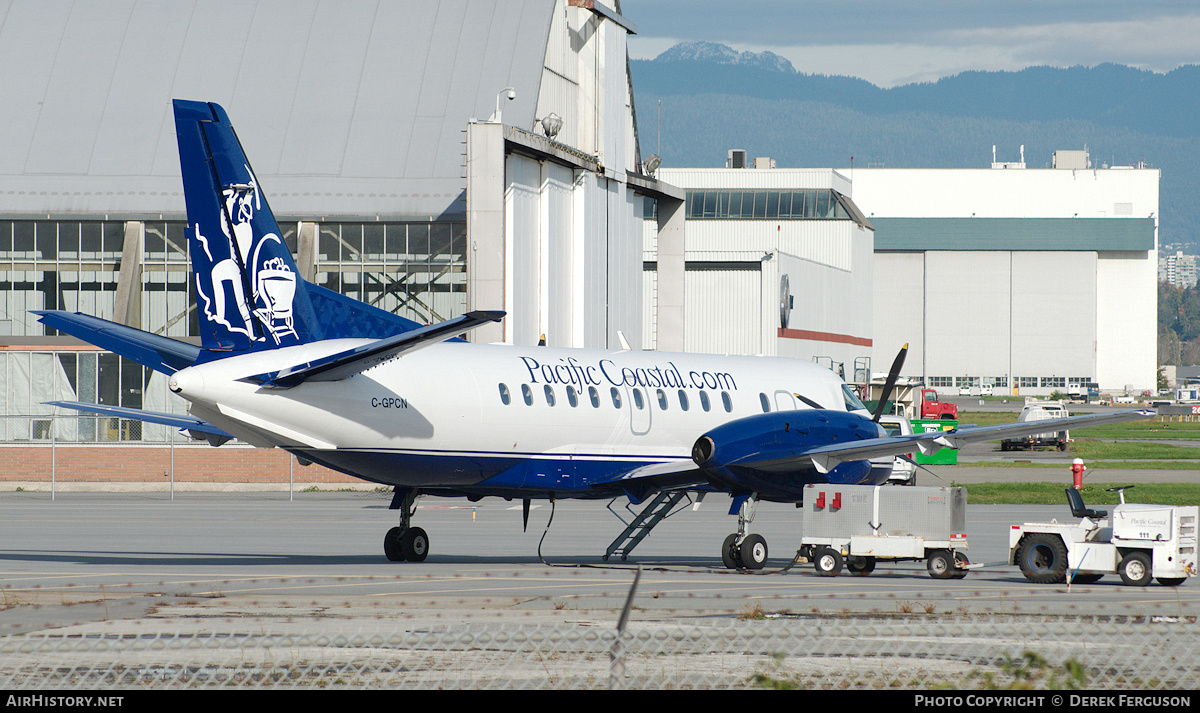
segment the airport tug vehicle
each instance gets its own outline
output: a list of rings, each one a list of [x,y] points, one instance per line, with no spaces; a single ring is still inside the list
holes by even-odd
[[[877,561],[925,561],[928,574],[935,579],[960,579],[966,576],[970,563],[963,551],[968,547],[965,531],[966,509],[966,489],[961,487],[937,487],[855,486],[820,484],[805,486],[803,502],[803,531],[800,554],[802,559],[813,563],[819,575],[836,577],[844,568],[854,574],[865,575],[873,571]]]
[[[1118,574],[1125,585],[1146,586],[1153,577],[1164,586],[1177,586],[1197,573],[1197,525],[1200,507],[1126,503],[1124,491],[1136,486],[1131,485],[1107,489],[1118,492],[1121,503],[1113,507],[1111,519],[1106,511],[1087,508],[1077,488],[1067,488],[1066,493],[1072,516],[1079,519],[1077,523],[1027,523],[1012,526],[1010,532],[1009,563],[1017,565],[1028,580],[1035,583],[1093,583],[1106,574]]]

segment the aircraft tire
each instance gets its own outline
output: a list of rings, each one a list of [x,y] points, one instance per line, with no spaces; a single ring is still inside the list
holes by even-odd
[[[404,561],[405,558],[401,544],[401,528],[397,527],[393,527],[386,532],[384,540],[384,550],[386,558],[390,561]]]
[[[1176,578],[1158,577],[1157,580],[1161,586],[1178,586],[1184,582],[1186,578]]]
[[[762,569],[766,562],[768,555],[768,549],[766,541],[761,535],[754,534],[747,537],[738,548],[740,561],[746,569],[755,570]]]
[[[429,549],[429,541],[427,533],[421,528],[410,528],[405,530],[401,538],[401,548],[405,559],[409,561],[416,562],[424,561],[428,555]]]
[[[1152,578],[1151,569],[1151,559],[1146,553],[1139,551],[1132,551],[1125,555],[1118,567],[1118,574],[1124,584],[1134,586],[1146,586]]]
[[[1067,564],[1067,550],[1059,536],[1045,533],[1035,533],[1025,537],[1018,549],[1016,561],[1023,575],[1033,583],[1045,584],[1064,583]]]
[[[832,577],[838,575],[843,567],[844,561],[842,556],[839,551],[830,547],[825,547],[818,550],[813,561],[817,572],[822,576]]]
[[[737,534],[735,533],[726,537],[721,548],[722,561],[725,567],[729,569],[737,569],[741,567],[740,557],[737,546]]]

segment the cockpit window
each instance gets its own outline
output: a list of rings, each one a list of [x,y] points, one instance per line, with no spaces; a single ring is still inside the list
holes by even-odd
[[[866,407],[848,385],[842,384],[842,390],[847,411],[866,410]]]

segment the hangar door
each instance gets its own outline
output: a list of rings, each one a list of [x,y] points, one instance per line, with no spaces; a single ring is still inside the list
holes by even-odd
[[[688,264],[685,275],[685,343],[687,352],[698,353],[753,355],[762,353],[762,281],[761,262],[744,264],[706,263]]]

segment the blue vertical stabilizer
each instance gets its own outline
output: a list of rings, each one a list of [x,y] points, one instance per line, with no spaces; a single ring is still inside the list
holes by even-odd
[[[351,337],[379,339],[416,328],[419,324],[303,281],[257,179],[223,108],[213,103],[174,100],[174,109],[188,221],[188,240],[197,297],[202,347],[211,359],[215,352],[240,352],[294,345],[324,339]]]

